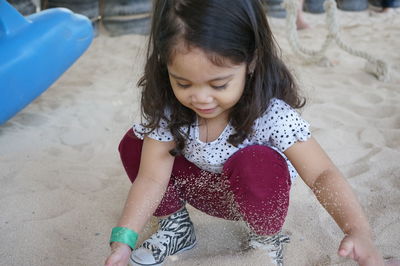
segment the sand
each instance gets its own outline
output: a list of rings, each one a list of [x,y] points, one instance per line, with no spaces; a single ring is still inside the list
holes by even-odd
[[[89,49],[55,84],[24,110],[0,127],[0,265],[85,265],[101,265],[110,251],[107,245],[111,228],[116,224],[130,185],[119,159],[116,147],[124,133],[138,117],[138,91],[135,84],[141,72],[146,37],[132,35],[113,38],[102,35],[97,37]],[[328,50],[328,56],[335,64],[331,67],[305,64],[293,54],[285,36],[284,20],[271,19],[271,25],[286,61],[295,73],[309,102],[302,114],[312,125],[313,134],[345,175],[358,196],[374,231],[377,245],[385,257],[400,257],[400,52],[400,13],[371,16],[368,11],[354,13],[339,12],[343,38],[354,47],[370,53],[391,64],[392,73],[390,82],[381,82],[363,70],[364,60],[347,54],[334,45]],[[350,261],[339,258],[335,253],[343,234],[299,178],[291,191],[291,204],[284,230],[291,235],[292,241],[285,251],[286,265],[302,266],[317,265],[355,265]],[[241,252],[246,236],[243,224],[212,218],[189,207],[196,228],[199,242],[197,247],[183,255],[170,257],[166,265],[267,265],[263,252]],[[305,15],[312,28],[299,33],[302,43],[310,47],[319,47],[325,37],[324,15]]]

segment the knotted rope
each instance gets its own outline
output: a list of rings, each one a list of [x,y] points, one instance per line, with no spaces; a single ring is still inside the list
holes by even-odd
[[[287,36],[291,47],[295,53],[307,63],[321,63],[327,66],[331,64],[327,57],[325,55],[327,50],[331,44],[335,41],[340,48],[352,55],[364,58],[367,62],[364,69],[378,78],[378,80],[385,81],[389,80],[389,66],[385,61],[375,58],[367,52],[357,50],[352,48],[341,39],[339,25],[337,22],[337,9],[335,0],[326,0],[324,3],[324,8],[326,12],[326,22],[328,30],[328,33],[324,42],[320,50],[312,50],[304,48],[299,41],[296,24],[296,19],[298,7],[298,0],[285,0],[283,5],[287,12],[286,20]]]

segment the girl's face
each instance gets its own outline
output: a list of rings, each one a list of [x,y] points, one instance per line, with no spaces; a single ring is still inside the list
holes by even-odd
[[[186,49],[180,49],[175,54],[168,66],[170,82],[174,93],[179,102],[183,105],[191,109],[200,117],[208,120],[223,119],[228,120],[228,116],[231,109],[239,100],[243,93],[246,81],[247,65],[246,63],[234,65],[227,62],[226,66],[218,66],[212,63],[201,49],[195,48],[190,48],[190,50]]]

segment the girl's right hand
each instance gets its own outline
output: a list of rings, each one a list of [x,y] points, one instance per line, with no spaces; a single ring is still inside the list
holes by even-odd
[[[105,263],[105,266],[126,266],[130,257],[131,253],[131,249],[128,245],[121,243],[117,242],[113,242],[111,245],[111,254],[107,259]]]

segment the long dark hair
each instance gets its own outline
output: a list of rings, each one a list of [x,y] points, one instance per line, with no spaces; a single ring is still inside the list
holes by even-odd
[[[240,100],[233,108],[229,115],[230,123],[235,129],[235,134],[231,135],[228,141],[235,146],[241,143],[252,131],[253,123],[267,108],[271,99],[275,97],[283,100],[294,108],[300,108],[305,104],[305,100],[299,96],[297,86],[292,75],[280,58],[277,47],[267,21],[262,5],[259,0],[155,0],[154,4],[152,24],[149,39],[146,64],[144,74],[137,84],[142,88],[141,106],[142,116],[147,122],[144,126],[152,130],[158,127],[161,119],[165,119],[168,123],[168,127],[176,143],[176,147],[169,152],[174,156],[182,153],[188,132],[183,133],[181,129],[194,123],[196,115],[192,110],[180,104],[174,95],[169,79],[167,66],[174,54],[177,44],[182,41],[189,47],[194,47],[202,49],[213,63],[220,65],[227,59],[232,63],[237,64],[246,63],[255,66],[253,72],[248,74],[244,91]],[[166,117],[165,113],[166,109],[170,110],[170,116]]]

